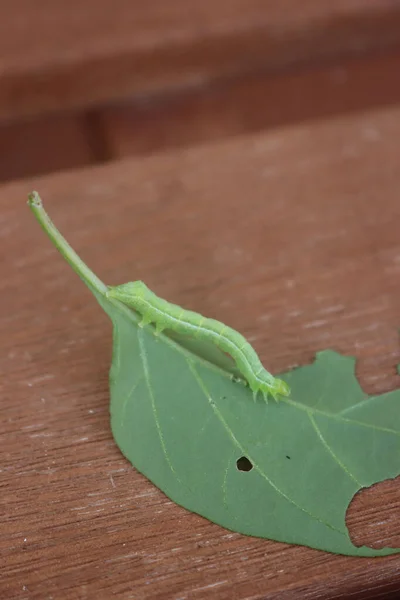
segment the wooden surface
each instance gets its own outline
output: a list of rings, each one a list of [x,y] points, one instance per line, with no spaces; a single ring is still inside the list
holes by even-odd
[[[112,440],[108,410],[108,371],[111,349],[111,326],[94,299],[49,243],[26,206],[26,195],[33,187],[39,191],[54,221],[89,266],[108,284],[143,278],[159,295],[226,322],[247,335],[273,373],[310,362],[317,351],[328,347],[358,358],[357,373],[366,393],[382,393],[400,386],[396,366],[400,361],[398,330],[400,320],[399,161],[400,111],[398,107],[282,129],[181,151],[0,187],[0,227],[2,242],[0,384],[1,445],[0,486],[0,596],[8,599],[87,598],[273,600],[398,597],[400,590],[400,556],[372,559],[348,558],[229,532],[175,505],[127,463]],[[348,525],[355,544],[400,545],[400,478],[359,493],[348,510]]]
[[[400,103],[400,51],[374,56],[342,60],[332,65],[303,69],[266,76],[262,74],[240,77],[230,81],[195,89],[144,98],[137,98],[123,104],[103,108],[93,115],[93,124],[100,131],[105,155],[111,157],[149,154],[179,146],[187,146],[283,126],[294,123]]]
[[[59,170],[88,165],[95,161],[97,154],[96,150],[92,148],[90,130],[90,124],[84,116],[65,114],[67,115],[44,116],[34,119],[16,123],[7,123],[0,127],[0,181],[8,180],[37,175]]]
[[[2,0],[0,8],[0,119],[65,108],[80,107],[136,94],[182,86],[197,86],[208,80],[261,70],[273,70],[305,62],[310,63],[379,51],[398,45],[400,41],[400,2],[396,0],[301,0],[236,0],[229,2],[211,2],[204,0],[155,0],[148,2],[120,0]]]
[[[130,155],[147,155],[180,147],[229,138],[258,131],[263,131],[293,124],[400,103],[400,51],[359,58],[342,60],[335,64],[267,75],[263,74],[246,75],[212,85],[138,98],[108,106],[100,106],[93,110],[53,115],[42,115],[26,120],[0,124],[0,181],[4,181],[92,164]]]

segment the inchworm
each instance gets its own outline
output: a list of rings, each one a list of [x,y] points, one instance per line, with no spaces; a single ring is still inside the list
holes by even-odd
[[[142,281],[135,281],[115,287],[110,287],[106,295],[118,300],[132,308],[141,315],[140,327],[154,322],[157,334],[167,329],[208,342],[212,342],[223,351],[231,355],[237,366],[253,392],[254,398],[260,390],[267,401],[268,392],[277,400],[280,395],[287,396],[290,392],[288,385],[283,381],[272,376],[263,366],[258,356],[253,348],[241,334],[220,322],[216,320],[206,318],[199,314],[182,308],[156,296]]]

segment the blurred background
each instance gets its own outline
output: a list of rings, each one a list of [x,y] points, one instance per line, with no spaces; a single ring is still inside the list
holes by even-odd
[[[2,0],[0,7],[0,182],[113,160],[130,155],[143,155],[282,126],[287,124],[398,103],[400,99],[400,2],[396,0],[236,0],[213,2],[202,0],[153,0],[149,2],[125,0]]]

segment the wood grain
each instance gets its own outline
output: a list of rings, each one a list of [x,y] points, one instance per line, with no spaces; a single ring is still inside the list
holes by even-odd
[[[154,0],[148,3],[128,0],[27,0],[3,0],[0,7],[0,119],[65,108],[80,107],[136,94],[146,94],[155,90],[201,84],[207,80],[260,70],[281,69],[290,65],[374,52],[398,45],[400,41],[400,3],[396,0],[335,0],[304,0],[300,3],[293,0],[240,0],[219,3],[200,0]]]
[[[400,52],[338,61],[336,65],[302,69],[269,75],[261,74],[244,76],[196,89],[143,98],[133,98],[128,102],[106,108],[93,115],[92,124],[100,133],[106,156],[111,157],[150,154],[175,147],[182,147],[274,128],[316,119],[400,103]]]
[[[24,203],[31,188],[38,188],[52,217],[82,258],[110,285],[142,277],[159,295],[228,323],[247,335],[273,373],[311,361],[316,351],[327,347],[357,357],[357,374],[366,393],[382,393],[400,386],[396,366],[400,361],[398,326],[400,322],[399,162],[400,106],[391,109],[294,127],[182,151],[0,187],[0,225],[3,253],[0,328],[1,447],[0,484],[0,596],[9,599],[90,599],[94,598],[259,600],[270,599],[397,598],[400,590],[400,556],[372,559],[348,558],[232,533],[178,507],[131,467],[118,451],[109,429],[107,374],[111,350],[111,326],[94,300],[46,239]],[[400,478],[356,495],[347,522],[356,544],[399,545]]]

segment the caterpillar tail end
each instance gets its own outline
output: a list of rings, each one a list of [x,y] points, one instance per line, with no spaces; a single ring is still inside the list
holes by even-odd
[[[285,397],[289,396],[291,391],[289,386],[284,381],[279,379],[275,379],[275,381],[274,388],[270,390],[270,393],[276,402],[278,402],[279,401],[281,396]]]

